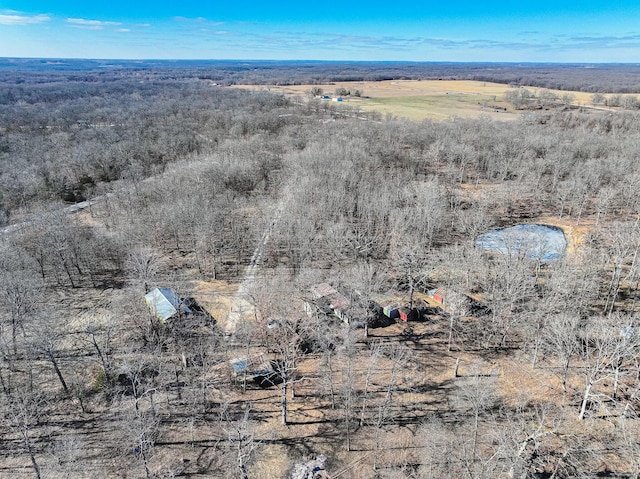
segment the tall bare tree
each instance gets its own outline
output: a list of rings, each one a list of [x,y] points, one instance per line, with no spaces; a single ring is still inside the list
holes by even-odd
[[[478,447],[478,439],[480,424],[480,419],[483,414],[494,406],[497,398],[495,380],[493,376],[481,373],[479,365],[474,365],[472,369],[472,375],[459,379],[458,383],[457,398],[463,406],[467,407],[472,416],[473,422],[472,428],[471,455],[472,461],[475,461]]]
[[[161,256],[149,247],[134,247],[130,252],[126,264],[133,278],[143,283],[144,292],[147,293],[150,289],[150,284],[162,266],[163,262]]]
[[[226,437],[228,450],[233,459],[233,472],[230,471],[229,477],[244,479],[249,479],[248,468],[256,452],[260,445],[260,441],[257,436],[254,425],[251,420],[251,403],[243,403],[243,409],[240,411],[233,411],[230,404],[224,402],[220,405],[219,414],[220,426]]]
[[[623,365],[628,361],[636,357],[639,348],[638,337],[625,329],[625,325],[617,315],[607,318],[593,317],[581,337],[580,358],[583,364],[584,388],[579,413],[579,419],[584,419],[590,402],[597,404],[603,404],[603,399],[615,399]],[[601,389],[596,390],[597,386],[608,380],[612,381],[613,386],[611,391],[605,391]]]

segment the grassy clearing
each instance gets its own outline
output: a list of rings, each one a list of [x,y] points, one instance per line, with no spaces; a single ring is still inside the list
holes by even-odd
[[[482,95],[457,94],[449,95],[414,96],[400,97],[374,98],[363,100],[362,109],[369,111],[377,111],[384,114],[390,114],[395,116],[417,120],[431,119],[436,120],[445,120],[453,117],[474,118],[486,115],[495,119],[510,120],[516,119],[518,115],[511,112],[495,108],[495,105],[505,109],[507,105],[502,102],[496,102],[492,99]]]
[[[506,102],[502,101],[502,97],[508,86],[483,82],[463,81],[417,81],[399,80],[397,81],[365,82],[343,82],[320,86],[326,94],[331,95],[338,89],[342,88],[353,91],[360,90],[362,97],[345,97],[342,104],[368,111],[374,111],[395,116],[419,121],[424,119],[441,120],[449,119],[453,117],[474,118],[485,116],[503,120],[511,120],[520,117]],[[313,85],[275,86],[261,86],[245,85],[238,88],[279,93],[289,97],[307,97]]]
[[[465,118],[489,117],[496,120],[515,120],[522,115],[522,111],[516,111],[502,99],[505,92],[512,88],[507,85],[487,82],[460,80],[395,80],[375,82],[341,82],[324,85],[261,86],[249,85],[237,86],[243,89],[268,91],[282,94],[289,97],[301,97],[308,98],[312,86],[320,86],[326,94],[331,95],[338,89],[359,90],[363,97],[346,97],[342,104],[368,111],[376,111],[381,113],[414,120],[446,120],[454,117]],[[590,105],[591,94],[582,92],[573,92],[550,90],[557,95],[561,96],[568,93],[574,96],[574,105]],[[537,95],[541,89],[532,87],[527,88]]]

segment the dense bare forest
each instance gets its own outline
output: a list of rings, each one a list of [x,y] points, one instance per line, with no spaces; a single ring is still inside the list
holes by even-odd
[[[0,58],[0,82],[38,83],[65,80],[93,82],[116,80],[131,74],[165,80],[169,79],[192,78],[206,79],[223,84],[249,84],[270,85],[318,84],[346,81],[359,81],[448,79],[453,80],[474,80],[552,89],[581,91],[595,93],[640,93],[638,77],[640,65],[629,63],[621,64],[501,63],[409,62],[283,61],[183,60],[168,61],[138,60],[105,60]]]
[[[266,93],[252,93],[221,86],[234,75],[218,79],[202,70],[124,68],[115,72],[4,71],[0,97],[0,276],[0,412],[0,477],[438,478],[443,477],[496,478],[640,477],[638,290],[639,281],[640,214],[640,115],[633,111],[585,112],[558,109],[524,114],[518,122],[502,123],[485,119],[419,123],[353,111],[345,106],[312,99],[296,102]],[[476,238],[486,231],[526,223],[561,227],[568,241],[566,254],[551,263],[512,251],[492,254],[476,246]],[[176,314],[165,321],[144,300],[158,287],[177,292]],[[340,314],[334,298],[330,315],[320,303],[319,285],[347,296],[350,307]],[[409,320],[389,320],[382,296],[404,300]],[[592,79],[570,71],[564,85],[588,84]],[[432,290],[451,291],[446,299],[432,302]],[[71,211],[65,206],[87,199],[94,199]]]

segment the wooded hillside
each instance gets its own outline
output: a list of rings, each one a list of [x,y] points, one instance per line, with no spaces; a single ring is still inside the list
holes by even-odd
[[[638,477],[640,471],[638,302],[640,231],[640,115],[636,112],[538,111],[510,124],[477,119],[418,123],[352,111],[335,103],[232,90],[197,77],[162,79],[132,71],[106,83],[88,71],[85,79],[4,85],[0,91],[0,407],[0,477],[192,477],[261,478],[305,477],[305,464],[324,454],[327,477],[355,478]],[[476,238],[489,230],[525,223],[562,227],[569,246],[564,257],[548,263],[519,253],[490,253],[476,246]],[[317,286],[325,283],[349,299],[349,324],[322,309]],[[158,286],[176,291],[175,316],[160,320],[145,295]],[[383,296],[416,310],[410,321],[384,321]],[[88,207],[71,214],[64,206],[93,197]],[[428,295],[436,288],[452,292],[442,304]],[[319,306],[308,315],[304,303]]]

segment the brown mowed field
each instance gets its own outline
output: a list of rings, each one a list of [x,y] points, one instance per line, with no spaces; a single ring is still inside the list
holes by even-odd
[[[503,100],[504,93],[513,87],[503,84],[466,80],[391,80],[381,81],[338,82],[324,85],[289,85],[285,86],[275,85],[238,85],[237,88],[283,94],[288,97],[308,98],[312,87],[321,87],[326,95],[331,95],[338,89],[344,88],[351,91],[360,90],[362,97],[346,96],[341,104],[367,111],[376,111],[380,113],[415,120],[445,120],[457,117],[462,118],[475,118],[486,117],[503,121],[511,121],[520,118],[524,112],[514,110],[512,106]],[[574,96],[574,104],[580,106],[588,105],[590,101],[590,94],[582,92],[551,91],[559,96],[569,93]],[[531,87],[527,87],[536,94],[542,89]]]

